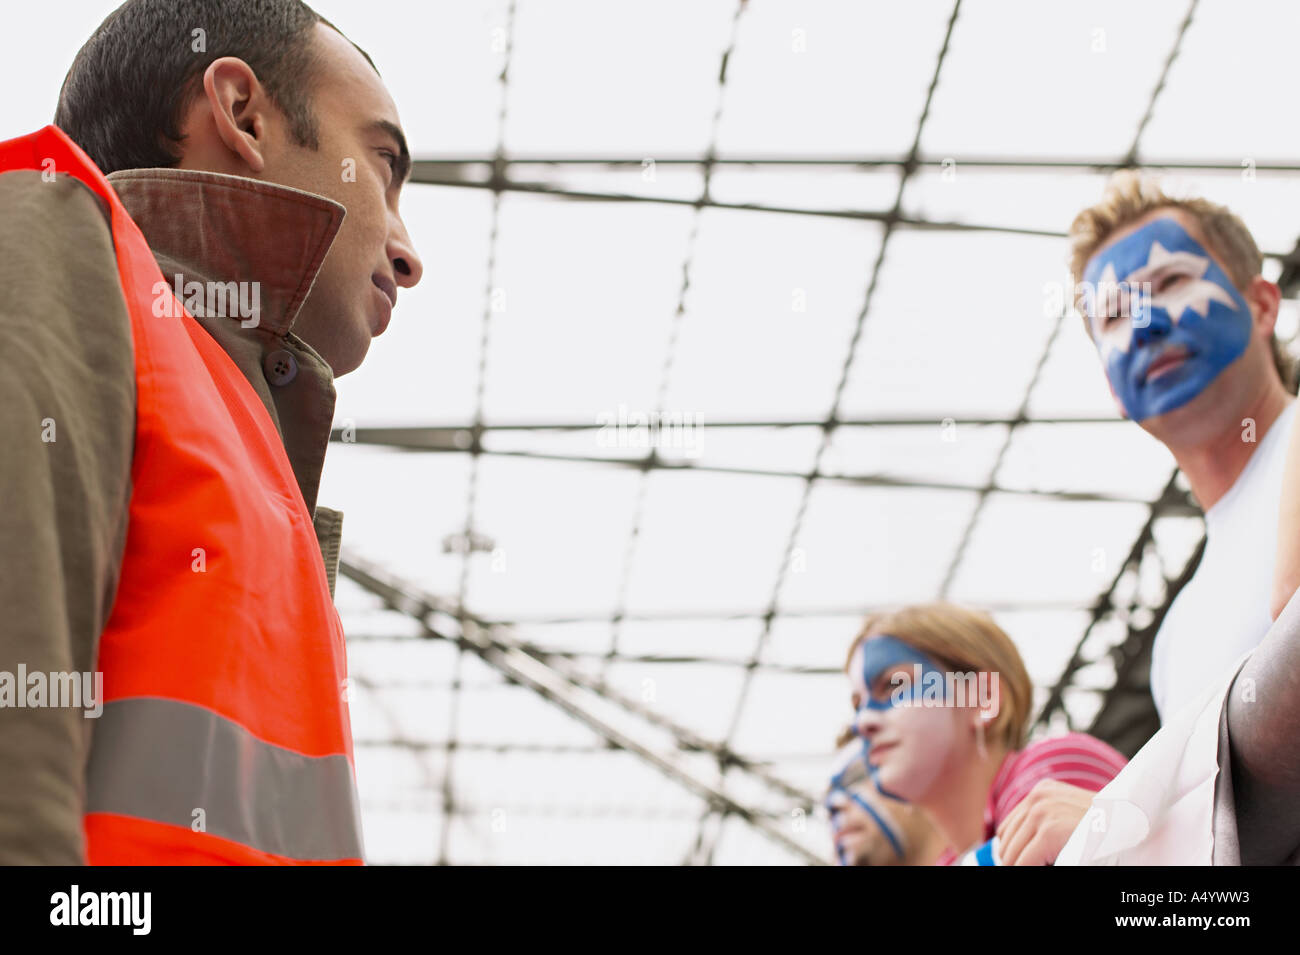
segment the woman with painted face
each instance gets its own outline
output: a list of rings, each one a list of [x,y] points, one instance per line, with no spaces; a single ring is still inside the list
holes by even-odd
[[[1126,763],[1124,757],[1105,743],[1079,732],[1026,744],[1032,693],[1031,681],[1012,639],[985,613],[942,602],[915,606],[869,616],[851,646],[846,664],[858,733],[864,741],[866,762],[879,792],[922,808],[948,843],[936,864],[952,864],[967,855],[974,864],[996,864],[995,833],[1032,788],[1064,783],[1095,793],[1108,783]],[[1015,848],[1015,858],[1038,860],[1032,848],[1018,845],[1016,831],[1002,829],[1000,840]]]

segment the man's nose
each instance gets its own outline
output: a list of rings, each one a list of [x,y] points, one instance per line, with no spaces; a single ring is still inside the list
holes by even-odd
[[[1153,308],[1148,302],[1142,304],[1140,311],[1132,316],[1134,340],[1139,345],[1146,345],[1152,341],[1166,337],[1172,328],[1167,311],[1162,308]]]
[[[400,217],[393,213],[386,251],[388,257],[393,266],[396,285],[402,288],[414,287],[421,279],[423,272],[423,265]]]

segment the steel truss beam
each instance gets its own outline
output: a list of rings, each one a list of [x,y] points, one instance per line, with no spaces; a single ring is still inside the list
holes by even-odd
[[[472,652],[511,682],[530,689],[590,728],[612,745],[637,756],[702,799],[715,810],[735,815],[776,843],[810,864],[826,864],[824,860],[794,839],[763,810],[746,805],[700,775],[681,758],[684,752],[708,752],[722,765],[745,773],[798,803],[792,809],[810,810],[817,800],[777,777],[761,765],[745,759],[727,747],[707,740],[615,690],[607,684],[581,673],[562,660],[537,654],[503,628],[487,624],[447,602],[393,578],[376,565],[351,555],[340,561],[340,572],[384,601],[386,605],[413,618],[431,638],[451,639],[464,651]],[[618,715],[635,717],[671,734],[676,744],[671,751],[645,742],[615,722]],[[449,621],[459,624],[459,636],[447,635]]]

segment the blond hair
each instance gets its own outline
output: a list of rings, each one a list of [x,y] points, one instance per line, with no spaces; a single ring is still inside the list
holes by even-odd
[[[1069,229],[1069,268],[1076,292],[1081,294],[1084,273],[1089,260],[1119,230],[1158,209],[1180,209],[1196,221],[1208,247],[1221,261],[1230,280],[1244,294],[1253,278],[1261,273],[1263,257],[1252,235],[1242,220],[1228,208],[1201,197],[1180,198],[1164,193],[1159,178],[1135,169],[1123,169],[1111,174],[1100,201],[1078,213]],[[1271,344],[1274,363],[1285,389],[1293,391],[1291,360],[1274,335]],[[1076,303],[1091,334],[1080,294],[1076,294]]]
[[[987,727],[988,738],[1005,744],[1010,751],[1022,748],[1026,740],[1032,697],[1032,683],[1014,641],[985,613],[945,601],[907,606],[894,611],[876,613],[868,616],[849,648],[844,667],[848,673],[856,648],[869,637],[888,634],[933,657],[953,671],[998,673],[999,711]]]

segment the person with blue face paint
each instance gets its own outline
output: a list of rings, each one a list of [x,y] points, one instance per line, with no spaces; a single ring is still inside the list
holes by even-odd
[[[1071,263],[1079,307],[1120,410],[1170,450],[1205,515],[1207,543],[1195,574],[1170,605],[1153,643],[1150,682],[1160,724],[1167,725],[1222,681],[1262,639],[1300,581],[1300,570],[1290,587],[1275,584],[1278,545],[1290,543],[1300,557],[1300,542],[1279,541],[1278,530],[1287,437],[1295,420],[1294,369],[1273,336],[1281,297],[1277,286],[1260,275],[1263,259],[1247,227],[1232,211],[1201,198],[1176,198],[1164,193],[1154,179],[1131,170],[1113,175],[1100,202],[1078,214],[1070,229]],[[1068,840],[1093,800],[1059,788],[1030,794],[1012,823],[1018,831],[1015,849],[1034,842],[1049,856]],[[1203,770],[1213,778],[1219,771],[1213,756]]]
[[[841,737],[846,740],[838,750],[825,801],[832,831],[836,861],[845,866],[930,865],[943,850],[943,841],[923,812],[908,804],[882,795],[876,787],[867,764],[865,742],[850,730]]]
[[[1286,436],[1295,411],[1290,369],[1279,357],[1274,335],[1281,295],[1278,287],[1261,276],[1262,256],[1244,223],[1227,209],[1202,199],[1173,198],[1161,192],[1156,182],[1131,170],[1113,175],[1101,203],[1078,214],[1070,230],[1072,274],[1076,277],[1079,306],[1121,413],[1162,442],[1172,454],[1206,516],[1207,547],[1195,575],[1173,602],[1152,645],[1151,690],[1162,722],[1219,677],[1226,666],[1259,642],[1290,593],[1273,593],[1276,534]]]
[[[1297,417],[1290,427],[1282,484],[1273,585],[1273,623],[1259,645],[1225,668],[1216,683],[1162,726],[1118,777],[1091,801],[1058,856],[1059,864],[1216,865],[1300,865],[1300,751],[1294,742],[1300,737],[1300,697],[1294,685],[1300,669],[1300,472],[1300,421]]]
[[[1180,220],[1169,213],[1158,216],[1093,256],[1085,272],[1084,296],[1092,331],[1110,383],[1127,416],[1138,423],[1180,409],[1203,393],[1221,372],[1243,355],[1251,338],[1254,323],[1249,305],[1226,273]]]
[[[1092,737],[1076,733],[1025,744],[1033,688],[1013,640],[986,614],[941,601],[869,616],[852,645],[846,665],[857,733],[864,743],[863,757],[879,794],[914,805],[928,816],[947,845],[935,863],[947,865],[993,839],[1001,822],[1033,786],[1041,781],[1066,783],[1094,792],[1110,781],[1126,761],[1119,753]]]

